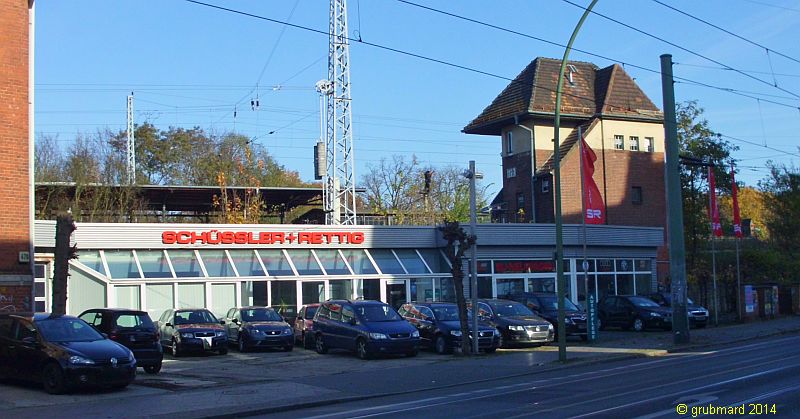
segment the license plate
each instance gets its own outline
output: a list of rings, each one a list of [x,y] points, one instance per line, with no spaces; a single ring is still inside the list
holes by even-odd
[[[208,349],[212,347],[212,337],[201,337],[201,341],[202,339],[204,349]]]
[[[576,327],[578,327],[578,329],[582,330],[586,329],[586,325],[584,324],[580,324]]]

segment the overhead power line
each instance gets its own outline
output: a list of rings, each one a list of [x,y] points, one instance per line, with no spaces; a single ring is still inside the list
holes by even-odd
[[[786,155],[794,157],[800,157],[800,154],[788,152],[780,149],[750,141],[735,137],[720,133],[716,133],[718,136],[730,139],[731,140],[744,143],[751,145],[760,147],[774,151],[783,154],[781,155]]]
[[[737,34],[710,22],[667,4],[659,0],[651,0],[654,2],[662,6],[695,20],[719,30],[727,34],[758,47],[765,49],[768,53],[771,52],[778,55],[798,63],[800,63],[800,60],[770,48],[766,46]]]
[[[591,9],[591,13],[622,26],[649,37],[657,40],[691,54],[729,69],[746,77],[775,88],[791,95],[800,99],[800,95],[757,77],[737,69],[705,55],[682,46],[658,36],[606,15]],[[561,1],[586,11],[587,8],[570,0],[563,0]]]
[[[740,70],[747,73],[758,74],[770,75],[786,77],[800,78],[800,74],[778,73],[769,72],[765,71],[747,70]],[[730,71],[730,69],[724,67],[707,65],[695,64],[684,63],[678,62],[673,62],[673,64],[682,66],[702,68],[721,70]]]

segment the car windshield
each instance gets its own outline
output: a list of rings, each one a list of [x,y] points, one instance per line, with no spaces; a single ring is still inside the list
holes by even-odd
[[[103,336],[81,319],[57,318],[54,319],[46,319],[36,322],[36,325],[44,339],[51,342],[86,342],[90,341],[103,340]]]
[[[179,311],[175,313],[175,325],[192,324],[213,323],[217,323],[217,320],[211,312],[204,310],[198,310],[194,311]]]
[[[149,329],[153,329],[154,326],[149,316],[145,313],[118,313],[116,319],[116,327],[120,329],[130,329],[134,330]]]
[[[365,322],[380,322],[397,321],[402,320],[401,318],[394,309],[387,305],[361,305],[356,307],[356,312],[361,319]]]
[[[643,297],[630,297],[629,300],[633,304],[638,307],[659,307],[659,305],[653,301],[647,298]]]
[[[273,309],[261,308],[254,309],[241,309],[241,317],[243,321],[251,322],[258,321],[281,321],[283,320],[280,315],[276,313]]]
[[[444,321],[458,321],[460,317],[459,316],[458,309],[456,305],[452,306],[436,306],[432,307],[433,312],[437,320]]]
[[[539,300],[541,310],[553,311],[558,309],[558,301],[557,297],[551,296],[544,297],[538,297],[538,302]],[[569,299],[565,298],[564,300],[565,306],[565,310],[572,311],[579,311],[578,307]]]
[[[492,304],[492,308],[498,317],[525,316],[530,316],[534,314],[528,309],[525,305],[518,303],[496,303]]]
[[[665,302],[667,306],[671,305],[671,296],[665,296],[664,299]],[[694,305],[694,301],[687,297],[687,304],[690,305]]]
[[[305,319],[313,319],[314,316],[318,308],[319,307],[307,307],[305,313]]]

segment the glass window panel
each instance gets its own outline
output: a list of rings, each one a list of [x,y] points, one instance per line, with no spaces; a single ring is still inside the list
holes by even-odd
[[[576,279],[577,299],[577,303],[582,307],[586,308],[587,285],[585,276],[582,274],[578,274]],[[590,275],[590,278],[592,278],[592,283],[594,276]],[[592,286],[593,289],[593,282]]]
[[[318,303],[325,300],[324,282],[320,281],[305,281],[301,283],[302,295],[302,304]]]
[[[205,285],[202,283],[178,283],[178,308],[205,308]]]
[[[356,274],[377,274],[377,271],[367,257],[364,251],[359,249],[353,249],[351,250],[343,250],[342,253],[350,265],[355,275]]]
[[[45,312],[46,310],[45,302],[43,301],[35,301],[35,312]]]
[[[166,309],[173,308],[173,284],[147,284],[145,289],[147,300],[147,311],[151,318],[155,319],[159,319]]]
[[[598,301],[609,295],[615,295],[614,275],[597,275],[597,283]]]
[[[597,267],[597,272],[613,272],[614,270],[614,264],[612,259],[599,259],[596,261]]]
[[[107,275],[103,266],[99,251],[78,251],[78,261],[83,264],[92,269],[104,275]],[[38,275],[38,270],[37,269],[37,278],[43,278],[44,270],[42,270],[42,276]],[[36,265],[40,266],[44,267],[44,265]]]
[[[33,276],[37,279],[41,279],[45,278],[45,272],[46,264],[35,264],[35,270],[34,268],[35,275]],[[98,262],[100,260],[99,255],[99,251],[97,254],[97,258]],[[102,263],[100,263],[100,266],[102,266]],[[90,265],[86,265],[91,267],[93,267]],[[100,272],[102,271],[97,271]]]
[[[651,271],[651,260],[649,259],[637,259],[634,261],[635,269],[638,272],[647,271]]]
[[[171,261],[177,277],[202,277],[203,275],[198,261],[193,250],[171,250],[167,252]]]
[[[211,310],[213,314],[219,318],[224,318],[229,309],[236,306],[235,284],[211,284]]]
[[[635,274],[636,295],[645,295],[653,293],[652,282],[652,278],[651,274]]]
[[[45,283],[43,282],[35,282],[34,287],[35,287],[35,291],[34,296],[37,297],[45,297]]]
[[[390,249],[372,249],[368,251],[372,255],[373,259],[380,269],[383,274],[401,274],[405,273],[402,267]]]
[[[236,277],[224,250],[200,250],[199,253],[209,277]]]
[[[356,299],[375,300],[380,300],[380,280],[376,279],[355,279]]]
[[[617,272],[632,272],[633,270],[633,261],[630,259],[620,259],[616,260],[616,268]]]
[[[140,286],[116,286],[114,289],[116,296],[116,307],[123,308],[128,308],[137,310],[141,308],[140,301]]]
[[[268,275],[273,276],[293,276],[295,275],[290,266],[282,251],[278,250],[258,250],[259,254],[267,270]]]
[[[414,249],[395,249],[396,254],[409,274],[425,274],[430,273],[420,257]]]
[[[450,265],[442,254],[442,252],[438,249],[419,249],[419,252],[434,274],[435,273],[450,273],[451,271]]]
[[[418,302],[430,302],[434,301],[434,283],[433,278],[425,278],[423,279],[411,279],[410,284],[410,292],[411,290],[410,300]]]
[[[128,278],[141,278],[141,276],[134,260],[132,251],[128,250],[115,250],[104,252],[110,273],[110,277],[115,279]]]
[[[67,294],[68,313],[77,315],[88,309],[107,306],[106,295],[106,284],[76,269],[70,269]]]
[[[564,273],[565,272],[571,272],[571,262],[569,259],[565,259],[562,263]]]
[[[436,294],[438,301],[452,302],[456,302],[454,281],[453,281],[452,277],[444,277],[436,280],[438,287]],[[480,282],[480,276],[479,279]]]
[[[230,256],[240,276],[264,276],[266,275],[257,258],[254,250],[229,250]]]
[[[503,298],[508,295],[513,294],[519,294],[524,293],[524,285],[523,278],[498,278],[496,281],[496,289],[498,298]]]
[[[296,317],[297,309],[296,305],[297,297],[297,292],[296,281],[290,280],[288,281],[270,281],[271,297],[271,307],[275,308],[278,313],[285,317]]]
[[[144,250],[136,252],[145,278],[171,278],[172,276],[167,260],[162,250]]]
[[[299,275],[322,275],[323,273],[310,250],[286,250],[293,263]],[[269,272],[274,275],[270,269],[268,267]]]
[[[337,250],[325,249],[316,249],[314,251],[323,267],[328,275],[347,275],[351,274],[344,261]]]
[[[493,298],[492,283],[492,276],[479,276],[477,280],[478,282],[478,298]]]
[[[352,299],[353,287],[353,280],[347,279],[333,279],[329,281],[330,295],[330,299]]]
[[[246,281],[241,283],[241,306],[268,306],[267,291],[268,281]]]
[[[634,293],[633,275],[629,274],[617,274],[617,295],[633,295]]]
[[[528,278],[528,292],[556,293],[556,283],[555,278]]]
[[[591,259],[586,259],[587,264],[587,268],[586,272],[594,272],[596,271],[595,266],[595,260]],[[576,265],[578,272],[583,272],[583,259],[578,259],[576,263]]]

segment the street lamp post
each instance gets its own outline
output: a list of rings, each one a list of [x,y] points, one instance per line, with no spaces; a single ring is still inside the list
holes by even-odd
[[[471,248],[470,273],[470,287],[471,301],[473,309],[472,323],[471,325],[473,338],[472,341],[472,353],[477,355],[479,348],[478,322],[477,287],[477,242]],[[468,170],[464,172],[464,176],[468,178],[470,182],[470,220],[471,234],[477,238],[476,229],[477,222],[476,197],[476,179],[482,179],[483,175],[475,171],[475,161],[470,161]]]

